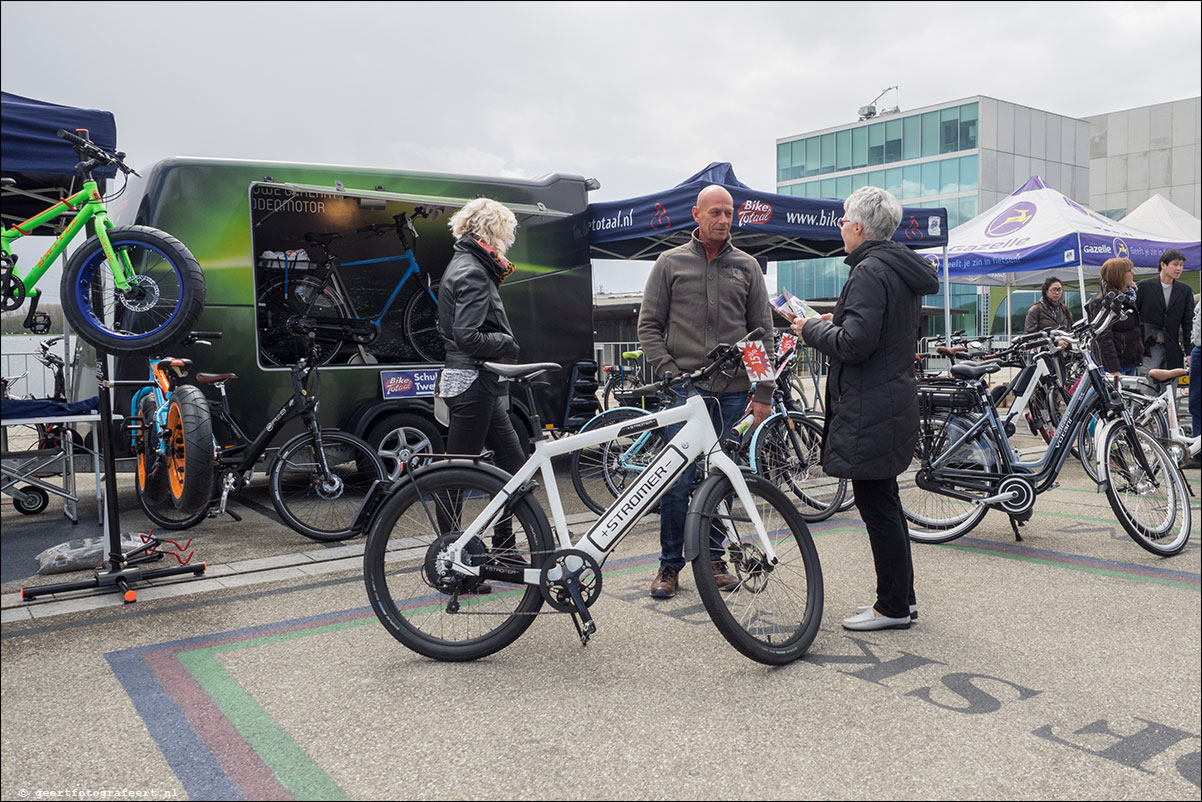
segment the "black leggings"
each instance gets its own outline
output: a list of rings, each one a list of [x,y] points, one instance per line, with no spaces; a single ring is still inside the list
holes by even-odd
[[[903,516],[896,477],[882,480],[852,480],[855,503],[866,526],[871,545],[877,578],[875,609],[884,616],[909,619],[909,606],[916,603],[908,526]]]

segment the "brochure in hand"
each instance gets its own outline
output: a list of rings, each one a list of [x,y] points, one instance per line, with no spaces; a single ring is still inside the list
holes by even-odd
[[[802,300],[792,295],[786,288],[782,288],[781,293],[770,301],[774,307],[785,317],[792,322],[796,319],[807,319],[819,317],[819,313],[810,307]]]

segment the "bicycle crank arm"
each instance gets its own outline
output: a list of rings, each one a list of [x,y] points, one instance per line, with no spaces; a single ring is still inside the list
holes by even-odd
[[[1003,493],[977,500],[979,504],[989,505],[1012,500],[1018,496],[1017,492],[1012,491]]]

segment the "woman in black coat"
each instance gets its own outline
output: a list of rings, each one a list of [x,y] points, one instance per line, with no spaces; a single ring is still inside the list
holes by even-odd
[[[1113,258],[1105,261],[1101,268],[1102,286],[1100,292],[1089,301],[1086,307],[1088,319],[1092,320],[1097,314],[1105,297],[1110,294],[1123,295],[1127,301],[1127,318],[1116,321],[1096,338],[1093,356],[1112,374],[1135,375],[1137,367],[1143,362],[1144,350],[1141,321],[1136,308],[1136,290],[1133,261],[1123,258]]]
[[[939,290],[935,269],[912,252],[890,240],[902,217],[901,205],[891,194],[877,187],[863,187],[848,197],[840,227],[851,271],[833,314],[794,323],[794,329],[807,343],[832,359],[827,384],[822,466],[829,475],[851,479],[856,503],[869,535],[877,577],[876,602],[842,623],[850,631],[909,627],[916,610],[908,527],[902,513],[897,479],[910,465],[920,432],[914,362],[922,296]]]
[[[1030,307],[1025,319],[1024,332],[1028,334],[1048,329],[1070,330],[1073,322],[1072,314],[1063,301],[1063,284],[1057,277],[1050,277],[1043,283],[1040,301]]]

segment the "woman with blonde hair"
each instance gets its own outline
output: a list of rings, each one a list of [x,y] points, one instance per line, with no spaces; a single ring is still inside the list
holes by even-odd
[[[1094,356],[1111,374],[1136,375],[1136,369],[1142,362],[1144,351],[1141,326],[1136,306],[1136,290],[1133,261],[1123,258],[1113,258],[1105,261],[1101,268],[1102,287],[1086,306],[1087,317],[1090,321],[1096,316],[1106,296],[1112,293],[1125,297],[1128,317],[1116,321],[1097,337],[1094,348]]]
[[[517,221],[510,209],[492,199],[476,198],[451,217],[450,228],[457,239],[453,247],[453,256],[440,282],[438,327],[446,347],[445,365],[439,379],[437,392],[449,409],[448,454],[479,455],[486,445],[494,452],[496,465],[513,474],[525,461],[524,451],[508,414],[507,384],[479,366],[484,362],[516,363],[519,350],[498,292],[501,285],[514,269],[504,255],[515,241]]]

